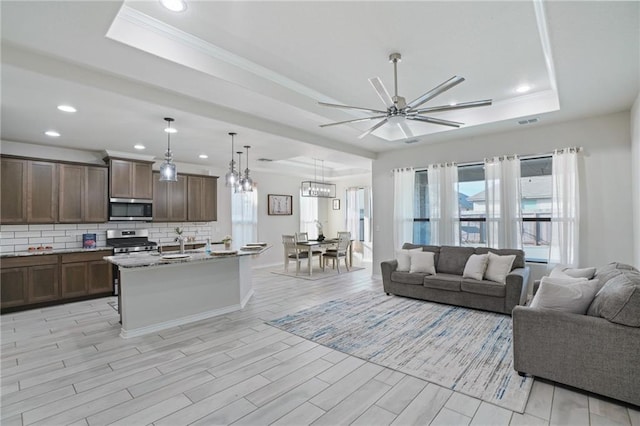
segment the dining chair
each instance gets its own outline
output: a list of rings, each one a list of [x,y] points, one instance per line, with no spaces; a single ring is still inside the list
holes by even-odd
[[[311,260],[308,256],[308,251],[299,249],[297,245],[297,241],[295,235],[283,235],[282,238],[284,250],[284,268],[287,273],[288,271],[289,260],[296,260],[296,275],[298,275],[300,270],[300,262],[304,259],[308,259],[308,267],[311,268]],[[320,267],[322,267],[322,257],[318,254]]]
[[[307,242],[309,241],[307,232],[296,232],[295,234],[297,242]],[[312,255],[315,256],[317,255],[320,256],[325,252],[323,250],[318,248],[314,248],[312,251]]]
[[[339,240],[341,236],[346,236],[346,237],[350,242],[351,238],[351,233],[348,231],[340,231],[336,234],[338,234],[338,240]],[[337,251],[337,244],[326,249],[326,252],[333,252]]]
[[[350,243],[350,233],[342,233],[339,236],[336,251],[328,251],[323,254],[323,270],[326,263],[327,259],[331,259],[335,263],[337,263],[337,268],[339,274],[340,272],[340,258],[344,259],[346,269],[349,271],[349,266],[347,258],[348,258],[347,253]]]

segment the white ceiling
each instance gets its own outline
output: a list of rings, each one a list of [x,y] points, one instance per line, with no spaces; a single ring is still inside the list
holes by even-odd
[[[423,123],[413,127],[418,143],[439,143],[454,138],[517,128],[520,117],[541,117],[538,125],[629,109],[639,90],[640,2],[347,2],[258,2],[190,1],[186,12],[172,14],[155,1],[55,2],[1,1],[2,28],[2,140],[93,150],[110,150],[137,153],[132,146],[140,142],[147,147],[144,154],[162,157],[167,145],[163,117],[174,117],[178,132],[171,140],[176,161],[225,168],[229,160],[231,130],[237,132],[236,146],[251,145],[251,169],[313,173],[313,158],[324,160],[328,176],[344,176],[368,170],[377,153],[407,147],[395,126],[384,127],[361,140],[356,137],[375,122],[320,128],[319,124],[365,117],[365,113],[320,107],[317,100],[381,109],[382,104],[366,79],[378,76],[393,91],[393,68],[387,59],[390,53],[400,52],[404,59],[398,66],[398,93],[410,101],[456,74],[467,80],[424,105],[430,106],[492,98],[493,106],[432,115],[466,123],[461,130]],[[72,116],[55,110],[59,103],[73,104],[79,111]],[[533,87],[527,95],[515,94],[515,88],[524,82]],[[42,133],[51,128],[63,135],[53,140]],[[274,159],[269,163],[255,163],[257,158]],[[197,158],[202,152],[210,156],[205,161]]]

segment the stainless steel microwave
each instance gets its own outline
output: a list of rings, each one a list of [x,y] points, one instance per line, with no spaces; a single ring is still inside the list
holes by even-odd
[[[153,218],[152,200],[141,199],[110,198],[109,207],[109,221],[151,221]]]

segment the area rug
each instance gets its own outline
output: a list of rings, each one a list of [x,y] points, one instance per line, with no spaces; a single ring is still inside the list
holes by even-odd
[[[374,363],[405,373],[517,412],[523,413],[534,379],[521,377],[513,370],[512,341],[512,321],[510,316],[492,313],[364,291],[342,299],[335,300],[270,321],[268,324],[315,342]]]
[[[300,272],[296,275],[295,269],[295,265],[290,267],[288,273],[283,270],[271,271],[273,274],[289,276],[290,277],[313,281],[329,278],[334,278],[339,275],[336,269],[333,269],[327,266],[323,272],[321,268],[314,268],[310,277],[308,274],[308,269],[304,267],[300,269]],[[365,269],[362,267],[350,267],[348,272],[343,266],[341,266],[340,275],[357,271]]]

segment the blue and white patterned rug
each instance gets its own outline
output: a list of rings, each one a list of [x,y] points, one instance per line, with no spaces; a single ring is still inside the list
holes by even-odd
[[[510,316],[492,313],[364,291],[349,297],[332,301],[268,322],[268,324],[315,342],[374,363],[423,379],[517,412],[523,412],[533,383],[533,379],[520,377],[513,368],[512,343],[512,321]]]

